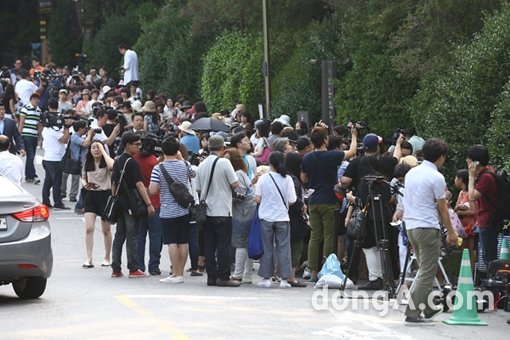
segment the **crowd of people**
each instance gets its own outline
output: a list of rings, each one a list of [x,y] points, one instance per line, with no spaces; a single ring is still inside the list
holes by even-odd
[[[136,278],[162,274],[160,262],[163,245],[167,245],[171,266],[169,275],[159,281],[167,283],[184,283],[185,267],[189,257],[191,277],[207,274],[207,285],[233,287],[252,283],[253,263],[248,254],[249,233],[254,216],[259,217],[264,251],[260,261],[258,286],[269,288],[277,281],[280,288],[307,287],[300,277],[316,283],[324,259],[335,253],[342,263],[350,263],[348,276],[354,281],[368,278],[358,289],[383,290],[383,269],[378,244],[382,234],[389,238],[392,278],[402,274],[409,242],[420,263],[420,277],[413,298],[423,302],[435,276],[441,243],[441,228],[446,229],[446,243],[456,244],[459,235],[463,235],[463,247],[481,252],[485,266],[497,257],[498,230],[492,221],[498,192],[487,148],[480,144],[467,149],[467,167],[456,172],[454,184],[459,191],[458,200],[453,200],[441,171],[449,147],[437,138],[425,141],[412,132],[398,135],[390,147],[375,133],[365,133],[359,142],[360,127],[355,124],[330,128],[320,121],[309,128],[304,120],[292,126],[290,117],[284,114],[272,121],[265,119],[253,120],[242,103],[232,110],[210,114],[204,101],[190,102],[184,94],[174,97],[149,91],[143,96],[139,85],[136,53],[123,44],[118,49],[124,57],[124,77],[118,85],[109,77],[107,68],[90,67],[89,73],[69,73],[69,67],[59,70],[49,63],[43,67],[34,58],[31,70],[25,70],[20,60],[16,61],[7,80],[4,74],[0,107],[0,173],[19,183],[41,183],[34,164],[38,146],[44,150],[42,202],[52,209],[70,209],[63,201],[75,202],[74,213],[84,214],[86,239],[84,268],[94,268],[93,235],[97,217],[101,218],[105,254],[100,265],[112,267],[112,277],[122,277],[122,250],[125,242],[129,277]],[[366,237],[357,242],[344,236],[356,206],[368,206]],[[177,200],[172,188],[174,181],[184,185],[197,205],[207,205],[205,223],[196,223],[192,211]],[[105,209],[112,194],[122,201],[113,237],[110,222],[104,218]],[[436,310],[425,310],[423,318],[418,310],[408,310],[408,322],[420,322],[436,314]],[[51,81],[55,72],[62,72],[58,86]],[[379,196],[380,207],[367,203]],[[452,225],[452,214],[458,217],[459,225]],[[20,157],[26,158],[24,167]]]

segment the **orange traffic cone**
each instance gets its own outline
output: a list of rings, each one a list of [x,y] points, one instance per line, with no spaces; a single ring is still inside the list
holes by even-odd
[[[501,246],[500,255],[499,259],[502,260],[510,260],[510,253],[508,245],[508,242],[505,236],[503,236],[503,238]]]
[[[471,269],[471,264],[468,249],[464,249],[462,259],[455,299],[452,316],[449,320],[445,320],[444,323],[451,325],[472,325],[487,326],[487,323],[480,320],[478,316],[476,298],[474,292],[473,281]]]

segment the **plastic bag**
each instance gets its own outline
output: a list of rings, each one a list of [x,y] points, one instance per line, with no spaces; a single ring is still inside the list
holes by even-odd
[[[342,287],[345,276],[341,269],[340,262],[335,254],[330,254],[327,259],[318,275],[319,281],[315,284],[314,288],[320,288],[326,286],[333,289],[337,289]],[[347,279],[346,288],[354,288],[354,283],[349,279]]]

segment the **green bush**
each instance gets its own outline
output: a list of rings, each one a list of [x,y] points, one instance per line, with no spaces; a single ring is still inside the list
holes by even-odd
[[[213,46],[208,50],[203,59],[203,70],[200,82],[200,91],[202,98],[211,112],[232,108],[237,103],[241,102],[247,105],[248,111],[252,113],[257,112],[257,104],[263,102],[263,81],[261,72],[262,56],[262,38],[256,34],[244,33],[235,30],[229,32],[227,31],[217,38]]]
[[[465,152],[470,145],[490,142],[489,147],[496,152],[501,153],[497,146],[499,142],[498,132],[503,121],[493,118],[502,116],[506,101],[506,94],[500,95],[510,76],[510,5],[505,5],[502,10],[487,18],[482,32],[476,35],[470,44],[458,48],[455,52],[454,56],[457,66],[451,71],[436,77],[432,75],[423,79],[420,90],[412,104],[412,114],[415,124],[424,137],[440,137],[446,140],[451,148],[451,165],[455,167],[465,167]],[[495,107],[502,99],[497,110],[493,113]],[[491,139],[492,132],[497,134]]]

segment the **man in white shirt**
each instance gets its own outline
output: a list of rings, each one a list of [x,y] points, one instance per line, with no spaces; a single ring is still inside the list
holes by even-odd
[[[30,99],[31,95],[37,91],[40,93],[42,92],[43,84],[45,82],[41,82],[41,86],[39,88],[30,80],[30,76],[27,70],[21,69],[19,72],[20,80],[16,83],[15,88],[15,93],[19,98],[22,106],[30,104]]]
[[[439,257],[441,253],[441,231],[440,222],[447,230],[447,242],[455,245],[458,236],[451,224],[448,211],[448,205],[445,194],[447,186],[443,175],[437,170],[445,164],[447,149],[447,145],[439,139],[428,139],[422,147],[424,159],[422,164],[410,170],[405,177],[405,187],[403,203],[404,207],[404,220],[410,242],[414,249],[420,268],[419,274],[415,280],[415,286],[411,293],[410,302],[405,312],[406,317],[405,321],[409,323],[424,323],[439,314],[442,310],[428,304],[429,297],[437,271]],[[420,306],[425,306],[422,318]]]
[[[23,174],[24,166],[22,160],[17,156],[9,152],[10,145],[10,141],[8,137],[4,135],[0,135],[0,173],[19,186],[21,186],[21,182]]]
[[[61,166],[61,161],[65,153],[66,146],[70,139],[69,127],[73,122],[65,119],[65,124],[62,130],[55,127],[45,127],[42,132],[44,155],[42,164],[45,171],[45,177],[42,190],[42,201],[46,206],[61,209],[71,209],[63,204],[61,196],[62,173]],[[50,189],[53,188],[53,195],[54,205],[52,206],[50,202]]]
[[[218,135],[214,135],[209,138],[208,143],[209,149],[211,154],[199,165],[197,172],[197,190],[200,195],[200,199],[205,201],[207,205],[207,218],[204,229],[205,249],[207,276],[207,286],[239,287],[239,282],[230,280],[230,252],[232,228],[232,190],[234,190],[239,186],[239,182],[234,170],[229,160],[222,158],[224,147],[224,139]],[[210,173],[214,171],[213,177]]]
[[[138,71],[138,57],[135,51],[129,49],[126,44],[120,44],[119,47],[119,51],[124,57],[124,62],[123,66],[124,74],[124,86],[129,86],[129,82],[138,82],[139,78]]]

